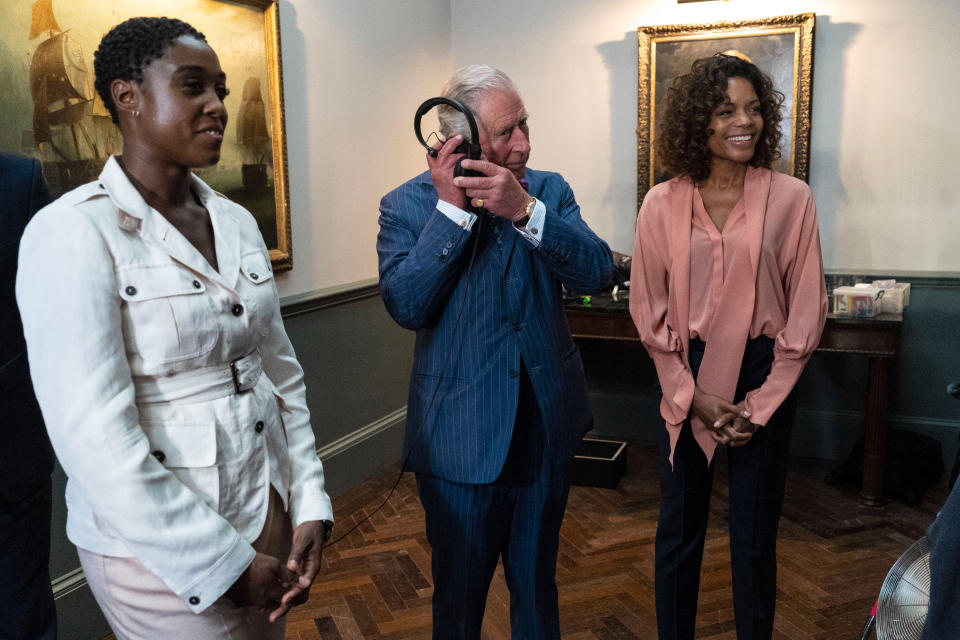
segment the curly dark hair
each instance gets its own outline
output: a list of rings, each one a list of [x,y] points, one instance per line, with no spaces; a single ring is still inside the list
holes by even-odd
[[[205,36],[189,24],[178,19],[162,17],[138,17],[129,19],[113,27],[102,39],[94,55],[95,88],[109,111],[114,123],[118,124],[117,110],[112,98],[110,86],[115,79],[140,82],[143,77],[143,69],[156,59],[162,57],[166,48],[179,37],[188,35],[206,43]]]
[[[704,181],[711,172],[712,154],[708,147],[708,140],[711,134],[709,123],[714,109],[725,101],[729,78],[741,77],[750,82],[758,96],[763,123],[763,129],[749,164],[755,167],[770,168],[773,162],[780,157],[779,145],[781,138],[779,127],[782,117],[781,108],[785,96],[774,88],[772,80],[752,63],[739,57],[723,54],[717,54],[710,57],[698,59],[693,64],[690,72],[677,77],[669,88],[665,113],[657,133],[656,150],[658,158],[665,170],[676,175],[687,175],[696,182]]]

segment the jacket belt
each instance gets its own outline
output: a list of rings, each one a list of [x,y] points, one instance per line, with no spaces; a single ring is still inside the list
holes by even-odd
[[[136,404],[145,404],[165,402],[203,402],[250,390],[256,386],[262,372],[262,359],[258,350],[250,354],[229,363],[199,368],[167,376],[154,376],[134,377],[135,398]]]

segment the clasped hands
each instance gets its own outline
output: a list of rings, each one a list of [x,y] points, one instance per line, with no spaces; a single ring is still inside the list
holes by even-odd
[[[710,430],[710,435],[718,444],[733,447],[742,446],[749,442],[759,425],[752,423],[749,419],[751,414],[745,407],[745,401],[733,404],[719,397],[703,391],[699,386],[695,386],[693,401],[691,409],[694,415],[701,419]]]
[[[439,151],[436,159],[427,154],[427,161],[431,174],[431,178],[440,199],[466,211],[468,204],[485,209],[494,215],[512,222],[524,218],[530,197],[510,170],[485,160],[471,160],[466,158],[462,159],[462,167],[483,174],[479,177],[462,176],[454,178],[454,168],[458,159],[463,158],[463,154],[455,153],[455,149],[463,140],[462,136],[454,135],[445,141],[434,143],[433,148]]]
[[[325,526],[323,521],[307,521],[294,528],[291,550],[285,565],[277,557],[264,553],[257,552],[252,562],[225,594],[238,606],[255,606],[268,615],[271,623],[286,614],[293,607],[306,602],[310,587],[320,570]]]

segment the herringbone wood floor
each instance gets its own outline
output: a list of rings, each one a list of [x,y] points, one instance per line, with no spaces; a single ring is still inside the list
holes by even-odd
[[[794,460],[790,471],[779,539],[779,586],[775,638],[791,640],[856,640],[887,572],[897,558],[923,532],[946,497],[944,485],[929,491],[918,507],[890,501],[883,513],[867,513],[859,510],[856,490],[831,487],[822,481],[828,466],[814,461]],[[631,444],[627,474],[615,490],[572,487],[562,532],[557,572],[563,638],[613,640],[656,639],[653,580],[653,550],[658,504],[656,453],[652,447]],[[409,639],[430,638],[430,554],[414,480],[408,473],[385,507],[351,535],[325,552],[323,572],[312,588],[309,601],[288,614],[286,640]],[[735,640],[725,511],[726,495],[725,460],[721,453],[718,463],[701,580],[697,637],[703,640]],[[398,473],[398,465],[384,469],[374,478],[334,500],[338,532],[345,532],[365,511],[380,503]],[[489,640],[509,638],[509,594],[500,568],[490,589],[482,634]]]
[[[795,459],[790,472],[779,540],[779,590],[775,637],[787,639],[856,640],[888,569],[904,550],[922,534],[946,496],[942,488],[930,490],[922,504],[911,507],[892,501],[881,515],[860,512],[856,490],[832,487],[822,481],[828,465]],[[653,583],[653,550],[658,504],[656,451],[648,446],[632,445],[627,473],[616,490],[576,487],[572,488],[562,532],[557,573],[563,638],[641,639],[656,638]],[[325,552],[323,573],[312,589],[309,602],[289,614],[286,639],[307,640],[349,638],[430,638],[430,554],[414,480],[408,473],[384,509],[347,538]],[[725,458],[718,465],[702,574],[697,637],[707,640],[734,640],[726,513]],[[339,532],[345,532],[363,510],[380,503],[399,468],[384,469],[376,478],[335,500]],[[488,639],[509,638],[509,595],[500,568],[491,587],[482,633]]]

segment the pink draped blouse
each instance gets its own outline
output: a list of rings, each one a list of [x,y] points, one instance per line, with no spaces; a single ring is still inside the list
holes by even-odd
[[[645,197],[639,213],[631,279],[630,310],[642,341],[655,364],[663,394],[660,409],[670,436],[671,457],[684,420],[690,415],[694,386],[687,350],[690,337],[700,337],[707,345],[697,382],[704,391],[732,401],[747,339],[765,335],[775,340],[773,368],[761,387],[748,393],[745,404],[754,423],[764,425],[791,391],[820,338],[827,310],[815,201],[806,182],[765,169],[747,168],[743,199],[734,207],[722,231],[718,231],[706,212],[691,179],[682,176],[653,187]],[[716,446],[707,427],[695,416],[690,416],[694,436],[710,462]]]

